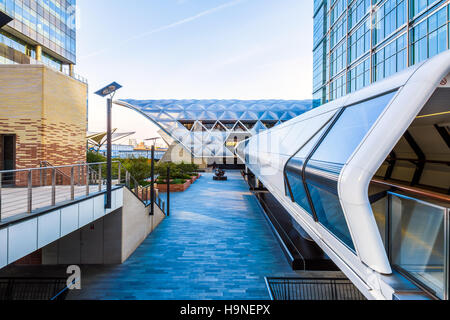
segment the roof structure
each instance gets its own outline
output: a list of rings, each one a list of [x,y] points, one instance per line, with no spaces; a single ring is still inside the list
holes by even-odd
[[[157,125],[196,157],[234,157],[234,148],[237,142],[245,139],[305,113],[313,108],[312,100],[301,101],[297,100],[120,100],[115,103],[132,109],[140,113]]]
[[[97,133],[89,132],[88,131],[87,136],[88,143],[96,148],[100,149],[106,142],[106,140],[107,132],[103,132]],[[134,134],[136,133],[134,132],[120,133],[116,133],[117,129],[113,129],[112,132],[112,142],[116,142],[117,141],[125,138]]]

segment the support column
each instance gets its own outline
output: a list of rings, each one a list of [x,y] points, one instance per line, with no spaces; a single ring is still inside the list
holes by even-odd
[[[38,61],[42,61],[42,46],[38,45],[37,45],[35,49],[36,51],[36,60]]]
[[[74,64],[69,64],[69,73],[70,77],[74,77]]]
[[[152,146],[151,153],[151,184],[150,193],[151,191],[150,198],[150,207],[151,205],[150,214],[152,216],[154,216],[154,212],[155,192],[155,175],[154,177],[155,172],[154,167],[155,169],[155,146]]]

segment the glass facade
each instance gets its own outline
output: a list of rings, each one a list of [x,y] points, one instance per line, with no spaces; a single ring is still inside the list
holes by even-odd
[[[75,11],[76,0],[0,0],[0,10],[9,16],[14,19],[2,28],[0,35],[0,63],[26,63],[26,57],[36,59],[36,43],[42,47],[42,57],[38,57],[43,63],[60,70],[64,64],[75,64],[76,60],[76,34]],[[12,48],[19,53],[12,53],[5,49],[1,50],[1,47],[6,48]]]
[[[436,205],[415,199],[399,194],[389,193],[389,221],[388,225],[390,229],[388,233],[390,237],[389,242],[389,250],[392,262],[396,268],[409,274],[422,284],[428,288],[440,299],[447,299],[446,294],[446,274],[445,270],[448,270],[448,262],[446,258],[448,243],[448,238],[446,238],[446,216],[448,216],[448,208]]]
[[[360,89],[374,82],[385,78],[397,72],[449,49],[450,9],[450,0],[314,0],[314,37],[313,94],[316,104],[323,104]]]
[[[356,251],[340,202],[338,191],[338,180],[345,165],[393,98],[396,92],[392,92],[354,105],[348,106],[340,110],[333,121],[329,124],[322,121],[323,127],[318,129],[316,134],[287,162],[285,173],[288,186],[287,194],[300,206],[351,250]],[[327,119],[326,115],[322,115],[323,119]]]
[[[262,100],[142,100],[122,100],[126,105],[145,115],[150,120],[155,123],[196,158],[234,158],[234,150],[237,143],[263,131],[296,117],[312,109],[313,105],[312,101]]]

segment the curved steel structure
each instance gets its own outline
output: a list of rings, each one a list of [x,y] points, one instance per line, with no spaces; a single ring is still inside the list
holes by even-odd
[[[236,142],[241,141],[256,134],[280,124],[312,109],[312,101],[263,100],[118,100],[116,104],[127,107],[138,112],[154,123],[195,157],[234,157],[233,151]]]
[[[393,156],[399,143],[406,138],[417,157],[407,162],[415,168],[414,178],[404,179],[408,184],[419,186],[423,175],[444,177],[441,185],[432,187],[446,194],[450,187],[449,163],[450,151],[447,140],[447,149],[431,150],[424,141],[422,152],[418,143],[408,139],[412,126],[416,137],[420,137],[420,128],[440,128],[442,134],[448,136],[450,121],[450,50],[439,55],[373,85],[322,106],[240,143],[236,149],[238,155],[255,175],[367,297],[381,299],[392,299],[396,287],[392,284],[396,271],[386,249],[386,241],[380,229],[381,220],[375,218],[373,206],[374,202],[369,199],[369,188],[375,176],[379,176],[381,171],[394,161]],[[445,262],[447,269],[443,286],[448,288],[448,262]],[[432,159],[434,164],[441,162],[442,167],[432,168],[427,160]],[[429,135],[428,144],[435,144],[438,137]],[[406,169],[394,164],[395,170],[406,174]],[[385,172],[381,175],[388,181],[390,177]]]

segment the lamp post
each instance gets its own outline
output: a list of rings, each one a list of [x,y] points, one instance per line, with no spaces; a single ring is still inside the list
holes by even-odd
[[[118,89],[122,88],[122,86],[115,82],[114,82],[94,93],[102,97],[109,96],[107,100],[107,187],[106,200],[105,209],[111,209],[112,205],[112,102],[115,94]]]
[[[153,147],[156,147],[156,141],[161,139],[163,138],[157,137],[153,138],[145,139],[145,141],[153,141]],[[147,150],[147,160],[148,158],[148,148]]]

